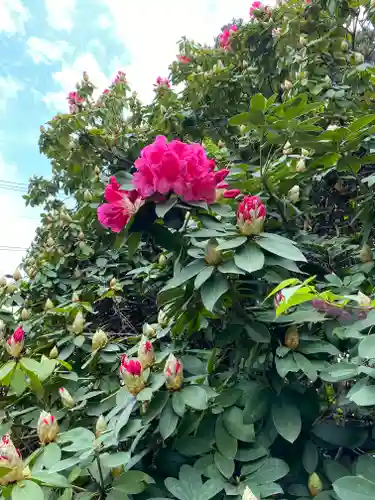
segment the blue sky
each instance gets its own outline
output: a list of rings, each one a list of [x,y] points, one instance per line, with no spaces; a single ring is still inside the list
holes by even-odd
[[[22,193],[31,174],[50,176],[50,164],[39,154],[38,145],[39,127],[57,113],[67,111],[66,96],[85,69],[100,91],[105,88],[119,69],[125,71],[132,88],[137,91],[143,101],[151,101],[153,94],[153,84],[157,76],[168,76],[168,64],[174,59],[177,52],[176,42],[184,35],[202,43],[211,43],[223,24],[235,17],[247,18],[251,0],[162,0],[158,2],[154,0],[0,0],[0,209],[2,213],[0,220],[0,273],[13,273],[23,255],[23,251],[3,250],[4,246],[26,248],[31,242],[38,223],[39,211],[24,207]]]

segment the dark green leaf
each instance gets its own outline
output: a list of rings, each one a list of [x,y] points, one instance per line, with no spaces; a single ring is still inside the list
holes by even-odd
[[[229,284],[226,278],[220,274],[218,272],[202,285],[201,290],[201,296],[204,307],[209,311],[213,311],[215,305],[219,299],[229,288]]]
[[[257,271],[263,268],[265,259],[263,252],[252,242],[250,242],[234,254],[234,261],[237,266],[247,272],[252,273]]]
[[[237,439],[230,435],[224,426],[223,417],[220,415],[217,419],[215,428],[215,432],[216,444],[218,449],[221,453],[223,455],[229,459],[233,459],[236,455],[237,449]]]
[[[164,440],[171,436],[175,430],[179,419],[178,415],[174,412],[173,407],[171,401],[168,401],[161,414],[159,422],[159,430],[161,435]]]
[[[296,440],[299,435],[301,431],[302,426],[301,417],[300,413],[297,407],[283,401],[279,403],[275,403],[272,407],[272,411],[273,421],[276,429],[281,436],[292,444]]]

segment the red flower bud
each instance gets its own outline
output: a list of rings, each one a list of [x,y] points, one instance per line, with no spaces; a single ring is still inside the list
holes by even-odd
[[[261,233],[263,230],[264,221],[266,216],[266,210],[264,205],[261,200],[258,196],[245,196],[244,200],[239,204],[237,211],[237,224],[242,234],[247,236]]]
[[[17,358],[19,357],[22,351],[24,344],[24,337],[25,335],[23,330],[22,327],[18,327],[14,332],[8,339],[6,344],[6,348],[9,354],[14,357]]]

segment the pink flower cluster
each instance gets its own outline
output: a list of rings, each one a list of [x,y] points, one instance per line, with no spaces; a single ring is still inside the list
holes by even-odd
[[[170,88],[170,83],[168,78],[164,78],[160,76],[158,76],[154,85],[156,87],[165,87]]]
[[[123,229],[130,219],[144,203],[144,201],[137,190],[126,191],[120,189],[120,185],[116,180],[116,178],[112,176],[109,184],[105,187],[104,197],[107,202],[99,206],[97,212],[99,221],[104,227],[112,229],[113,232],[119,232]]]
[[[127,373],[134,376],[140,376],[142,372],[142,366],[141,362],[137,359],[129,359],[127,355],[125,354],[121,356],[120,373],[121,374]]]
[[[237,211],[237,224],[243,234],[248,236],[261,233],[263,229],[264,221],[266,217],[266,209],[260,198],[257,196],[246,196],[243,200],[239,205]]]
[[[165,195],[171,192],[176,194],[187,202],[194,201],[205,201],[212,204],[216,197],[216,187],[218,183],[222,182],[229,172],[228,170],[222,170],[215,173],[215,162],[207,158],[204,148],[199,144],[186,144],[178,140],[174,140],[168,143],[166,137],[158,136],[153,143],[147,146],[142,150],[141,155],[135,162],[136,172],[133,177],[133,183],[143,198],[149,197],[157,193]]]
[[[115,78],[112,83],[114,85],[118,84],[119,83],[126,82],[126,75],[123,71],[119,70]]]
[[[255,0],[251,5],[249,13],[250,17],[254,17],[254,15],[255,11],[259,10],[265,12],[270,18],[272,14],[272,13],[268,6],[264,6],[264,5],[261,1],[257,0]]]
[[[84,98],[80,96],[78,92],[74,91],[68,93],[67,99],[69,106],[69,112],[72,113],[79,111],[79,106],[84,102]]]
[[[228,28],[230,29],[225,29],[219,36],[219,41],[220,47],[224,49],[225,50],[230,50],[231,46],[230,41],[231,34],[237,31],[238,29],[236,25],[233,25]]]

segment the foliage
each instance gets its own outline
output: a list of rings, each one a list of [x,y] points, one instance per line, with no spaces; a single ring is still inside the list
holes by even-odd
[[[253,6],[250,19],[226,25],[213,48],[182,39],[179,58],[171,65],[170,80],[158,77],[153,104],[144,106],[131,91],[122,72],[98,99],[87,73],[69,98],[69,113],[56,116],[41,129],[40,150],[51,160],[52,178],[32,178],[26,202],[43,208],[40,227],[21,269],[11,282],[1,281],[0,296],[4,348],[0,355],[1,406],[0,481],[3,498],[61,499],[232,499],[367,500],[375,498],[373,425],[375,337],[371,330],[375,322],[373,291],[374,142],[374,68],[363,61],[360,25],[371,30],[375,9],[364,2],[318,0],[305,4],[291,0],[274,9]],[[136,205],[129,191],[143,150],[159,136],[203,145],[210,160],[199,160],[205,153],[195,146],[194,167],[201,166],[216,197],[188,198],[186,170],[182,190],[157,187]],[[123,230],[115,234],[97,222],[105,190],[107,222],[122,210]],[[177,169],[193,162],[181,153]]]

